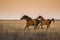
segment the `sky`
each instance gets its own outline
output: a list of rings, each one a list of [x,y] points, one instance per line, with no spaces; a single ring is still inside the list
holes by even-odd
[[[60,19],[60,0],[0,0],[0,19],[10,19],[8,20],[13,19],[20,19],[23,15],[27,15],[34,19],[38,17],[40,15],[47,19],[50,18]]]

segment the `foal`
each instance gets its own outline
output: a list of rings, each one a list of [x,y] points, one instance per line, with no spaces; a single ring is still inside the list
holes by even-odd
[[[41,16],[38,16],[37,19],[41,20],[41,27],[43,30],[43,25],[47,25],[47,30],[49,28],[52,21],[53,21],[53,24],[55,20],[53,19],[55,18],[49,19],[45,19]]]

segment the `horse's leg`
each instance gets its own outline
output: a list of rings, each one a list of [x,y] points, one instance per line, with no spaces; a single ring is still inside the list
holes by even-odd
[[[34,29],[35,31],[37,27],[37,26],[35,24]]]
[[[43,25],[41,23],[41,29],[43,29]]]
[[[50,26],[50,25],[49,23],[47,26],[47,30]]]
[[[33,19],[34,23],[34,31],[36,28],[36,24],[34,20]]]
[[[34,31],[36,28],[36,26],[34,26]]]
[[[24,29],[25,31],[27,27],[25,27]]]
[[[28,30],[30,30],[28,25],[28,28],[27,26]]]
[[[39,23],[37,26],[38,30],[41,25]]]
[[[27,24],[25,28],[24,29],[25,31],[28,26]]]
[[[27,25],[26,24],[25,31],[27,27],[29,31],[29,26]]]
[[[34,29],[35,31],[37,27],[35,25]]]

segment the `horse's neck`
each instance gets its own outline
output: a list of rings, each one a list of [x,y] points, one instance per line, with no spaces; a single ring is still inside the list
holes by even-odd
[[[27,20],[32,20],[29,18],[27,18]]]
[[[31,20],[32,19],[28,17],[24,18],[27,20]]]
[[[41,20],[46,20],[42,18]]]

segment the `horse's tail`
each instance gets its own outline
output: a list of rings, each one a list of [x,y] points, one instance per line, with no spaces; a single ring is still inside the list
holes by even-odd
[[[51,20],[54,24],[55,20],[53,17]]]

